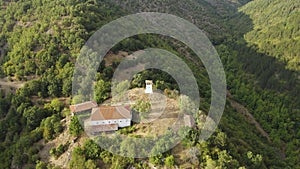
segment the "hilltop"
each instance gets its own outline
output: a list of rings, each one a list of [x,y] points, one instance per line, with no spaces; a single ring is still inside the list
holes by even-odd
[[[95,0],[82,1],[72,0],[63,1],[59,0],[49,1],[32,0],[14,1],[1,0],[0,13],[0,85],[5,91],[0,90],[0,168],[63,168],[150,168],[157,167],[174,168],[178,166],[185,168],[295,168],[299,167],[300,154],[299,149],[300,89],[298,65],[299,46],[298,1],[242,0],[193,0],[183,1],[167,0],[149,1],[127,0],[123,1]],[[82,47],[88,38],[102,26],[117,18],[133,13],[146,11],[165,12],[179,16],[193,23],[205,32],[218,52],[226,73],[228,97],[223,115],[217,130],[206,142],[200,142],[197,138],[202,131],[195,128],[188,130],[187,135],[179,145],[168,151],[159,155],[140,159],[126,158],[102,149],[93,141],[86,138],[76,117],[70,117],[69,105],[81,98],[72,95],[72,78],[76,60]],[[95,92],[93,97],[100,105],[110,100],[112,96],[111,90],[113,73],[121,62],[133,52],[148,48],[158,48],[166,50],[176,55],[189,66],[197,82],[201,99],[199,110],[204,114],[210,111],[211,93],[211,86],[207,72],[201,61],[189,47],[173,38],[150,34],[142,34],[125,39],[111,49],[97,71],[94,83]],[[156,69],[147,69],[136,74],[130,83],[131,92],[137,92],[143,88],[145,80],[152,79],[156,88],[164,92],[179,91],[178,83],[167,73]],[[150,135],[159,128],[164,129],[173,121],[178,112],[177,106],[166,108],[173,113],[170,117],[153,121],[152,126],[143,123],[118,131],[130,134],[136,132],[136,137]],[[177,104],[176,98],[166,99],[173,105]],[[130,143],[123,143],[130,148],[123,151],[135,150]],[[164,148],[164,142],[160,142],[155,149]],[[200,125],[201,117],[195,117],[196,124]],[[157,119],[157,115],[153,115],[153,119]]]

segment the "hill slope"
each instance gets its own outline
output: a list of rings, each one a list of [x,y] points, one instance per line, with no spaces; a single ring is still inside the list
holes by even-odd
[[[272,56],[273,56],[286,63],[288,69],[296,70],[300,70],[300,17],[300,0],[289,0],[285,1],[275,0],[255,0],[242,7],[240,10],[246,14],[250,16],[253,21],[254,29],[245,35],[245,39],[251,44],[256,45],[259,50],[260,51]]]
[[[231,35],[231,27],[227,21],[237,13],[237,7],[248,1],[226,0],[199,0],[177,1],[172,0],[154,1],[141,1],[135,0],[117,1],[77,1],[73,0],[65,1],[29,1],[25,0],[15,2],[1,1],[0,21],[1,25],[1,74],[8,77],[13,76],[20,80],[25,80],[30,75],[34,74],[37,79],[30,80],[14,94],[5,95],[0,92],[0,168],[33,168],[37,166],[45,166],[47,161],[37,155],[43,145],[33,144],[43,139],[49,141],[55,139],[62,131],[61,120],[68,115],[68,104],[64,105],[54,98],[63,97],[70,97],[71,93],[72,74],[75,60],[78,53],[85,40],[95,31],[104,24],[120,16],[135,12],[148,11],[168,12],[183,17],[194,23],[206,32],[216,46],[226,69],[228,88],[232,94],[231,101],[235,100],[244,105],[232,106],[228,101],[219,129],[207,142],[199,143],[196,136],[200,131],[196,129],[190,131],[187,138],[182,144],[170,151],[159,156],[147,159],[135,160],[114,155],[89,142],[82,146],[75,148],[71,161],[72,166],[91,168],[130,167],[143,168],[148,165],[164,166],[168,158],[172,162],[172,156],[178,166],[184,163],[194,167],[227,168],[236,168],[243,165],[249,168],[282,168],[286,167],[295,168],[299,166],[299,141],[300,136],[299,127],[299,106],[296,92],[293,92],[296,97],[292,97],[288,94],[274,90],[273,85],[279,88],[297,89],[294,85],[285,86],[287,79],[280,79],[280,83],[273,83],[272,78],[275,72],[269,62],[252,58],[264,58],[255,51],[248,52],[245,44],[241,43],[239,37]],[[163,48],[177,54],[190,66],[198,82],[202,99],[201,104],[201,109],[207,112],[210,104],[210,91],[209,80],[204,67],[183,44],[178,44],[171,39],[148,35],[142,35],[133,37],[119,44],[112,50],[116,53],[121,50],[130,52],[149,47],[156,47]],[[96,94],[100,103],[109,97],[110,79],[118,61],[112,64],[100,68],[97,75]],[[176,89],[176,83],[166,74],[153,70],[149,70],[142,73],[133,80],[133,87],[141,87],[146,79],[150,78],[161,83],[162,89]],[[271,78],[264,89],[257,84],[258,79],[255,75],[244,72],[246,65],[238,60],[243,54],[254,66],[254,74],[261,74],[257,70],[270,70],[264,77]],[[238,113],[241,108],[252,114],[250,121],[243,115],[248,113]],[[196,147],[197,152],[178,151],[189,147]],[[130,127],[121,132],[132,132]],[[245,22],[244,18],[238,18],[240,23]],[[245,30],[233,30],[237,32]]]

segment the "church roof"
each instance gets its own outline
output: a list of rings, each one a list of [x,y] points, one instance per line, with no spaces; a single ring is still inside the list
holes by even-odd
[[[119,106],[99,106],[101,107],[94,108],[92,109],[91,120],[92,121],[108,120],[121,119],[131,119],[131,113],[129,109],[129,107]]]

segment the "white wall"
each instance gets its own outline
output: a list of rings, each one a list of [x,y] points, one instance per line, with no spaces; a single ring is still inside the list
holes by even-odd
[[[109,124],[118,124],[119,127],[123,127],[130,126],[131,122],[131,120],[129,119],[117,119],[113,120],[106,120],[94,121],[90,121],[90,125],[94,125]]]

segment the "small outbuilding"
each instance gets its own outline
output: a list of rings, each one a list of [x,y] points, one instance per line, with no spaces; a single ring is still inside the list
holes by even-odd
[[[87,111],[89,111],[98,106],[96,102],[94,101],[86,101],[88,102],[79,103],[81,104],[70,105],[70,110],[73,116],[76,113]]]

